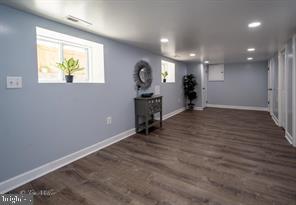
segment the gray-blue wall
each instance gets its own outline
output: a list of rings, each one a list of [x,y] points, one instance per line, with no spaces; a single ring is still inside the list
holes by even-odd
[[[239,106],[248,106],[263,107],[267,107],[268,95],[268,74],[267,61],[262,62],[242,63],[224,64],[224,81],[209,81],[208,84],[207,96],[208,104],[228,105]]]
[[[124,131],[134,128],[134,109],[133,98],[137,95],[134,89],[133,72],[135,63],[142,59],[149,61],[153,70],[153,83],[150,90],[154,91],[154,85],[161,85],[161,93],[164,97],[164,115],[184,106],[183,99],[182,77],[186,72],[186,64],[176,62],[176,83],[161,84],[160,80],[161,56],[105,38],[82,31],[4,6],[0,6],[0,136],[1,140],[0,145],[0,182],[17,175],[96,143]],[[104,44],[105,72],[105,84],[38,84],[37,73],[36,40],[35,29],[36,25],[42,27]],[[5,89],[6,75],[23,76],[23,88],[14,90]],[[112,125],[106,126],[106,116],[112,116]]]

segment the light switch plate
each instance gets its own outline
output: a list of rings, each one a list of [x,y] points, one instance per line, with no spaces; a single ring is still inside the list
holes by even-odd
[[[112,117],[110,116],[106,118],[106,121],[107,125],[113,124],[112,123]]]
[[[22,88],[22,77],[18,76],[7,76],[7,81],[6,86],[7,84],[7,89],[17,89]]]

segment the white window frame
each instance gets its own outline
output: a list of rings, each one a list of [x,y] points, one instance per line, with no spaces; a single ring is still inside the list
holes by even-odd
[[[165,78],[167,79],[166,83],[175,83],[176,79],[176,68],[175,63],[170,62],[165,60],[161,60],[161,73],[163,72],[163,64],[167,64],[168,68],[168,72],[171,77],[169,78]],[[173,69],[173,74],[170,75],[170,74],[169,70],[172,69]],[[163,83],[163,77],[161,74],[161,82]]]
[[[84,81],[76,81],[74,76],[74,83],[105,83],[104,70],[104,60],[103,45],[92,41],[90,41],[72,36],[45,29],[44,28],[36,27],[36,44],[38,44],[38,41],[46,41],[51,43],[55,43],[59,44],[60,50],[60,61],[64,60],[63,53],[63,46],[71,46],[86,49],[87,53],[87,59],[88,57],[87,64],[88,80]],[[61,75],[60,79],[53,80],[49,80],[39,79],[38,75],[38,83],[65,83],[65,78],[61,71]]]

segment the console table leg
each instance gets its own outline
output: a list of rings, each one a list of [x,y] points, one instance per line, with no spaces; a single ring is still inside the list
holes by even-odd
[[[136,116],[135,114],[135,125],[136,133],[138,133],[139,121],[137,114]]]
[[[145,134],[148,135],[149,133],[149,128],[148,125],[149,127],[148,122],[148,116],[146,116],[145,119]]]
[[[162,111],[160,111],[160,126],[162,129]]]

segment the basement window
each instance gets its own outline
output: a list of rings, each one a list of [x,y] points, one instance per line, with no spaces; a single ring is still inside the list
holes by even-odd
[[[95,42],[82,39],[68,35],[45,29],[38,27],[36,27],[38,70],[38,83],[65,83],[65,78],[63,72],[57,67],[57,63],[59,63],[66,59],[74,58],[79,60],[80,67],[85,69],[78,71],[74,73],[74,83],[104,83],[104,60],[103,45]]]
[[[162,60],[161,63],[161,76],[162,82],[171,83],[175,83],[175,64],[167,61]],[[164,74],[168,74],[167,75],[164,79]],[[165,81],[163,80],[166,79]]]

